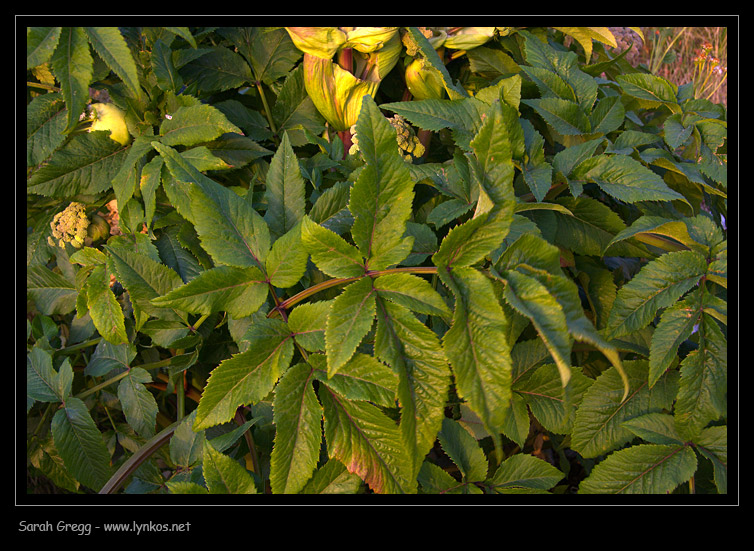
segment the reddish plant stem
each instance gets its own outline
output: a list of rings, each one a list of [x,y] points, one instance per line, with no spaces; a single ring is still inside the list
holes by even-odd
[[[268,314],[268,318],[284,314],[285,310],[320,291],[355,281],[365,276],[374,277],[394,273],[433,274],[437,274],[437,268],[433,266],[428,267],[404,267],[381,270],[370,270],[365,272],[364,276],[359,276],[347,278],[335,278],[314,285],[279,303]]]

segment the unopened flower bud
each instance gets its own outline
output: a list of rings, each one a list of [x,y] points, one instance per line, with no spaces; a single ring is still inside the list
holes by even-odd
[[[406,67],[405,78],[407,87],[415,99],[419,100],[426,99],[442,99],[444,92],[444,86],[442,76],[435,69],[425,66],[425,60],[422,58],[417,58]]]
[[[469,50],[482,45],[489,41],[493,36],[495,32],[495,27],[463,27],[454,32],[449,33],[442,46],[450,49],[465,50]]]
[[[93,121],[90,127],[89,131],[110,131],[110,138],[122,145],[127,145],[131,139],[125,120],[125,113],[113,104],[107,103],[95,103],[90,106],[91,114]]]
[[[110,227],[106,220],[97,214],[93,214],[91,221],[87,229],[87,235],[94,242],[106,239],[110,236]]]

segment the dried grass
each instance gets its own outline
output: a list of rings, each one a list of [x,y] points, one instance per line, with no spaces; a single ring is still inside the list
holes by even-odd
[[[671,63],[661,65],[656,74],[678,85],[684,84],[692,81],[694,72],[694,60],[705,43],[712,45],[711,55],[719,59],[722,66],[727,68],[728,59],[727,54],[727,27],[675,27],[671,28],[641,27],[645,40],[640,56],[639,63],[646,63],[651,56],[653,44],[651,38],[656,32],[665,29],[672,30],[668,34],[672,37],[682,32],[680,37],[672,47],[676,54],[676,59]],[[710,99],[715,103],[720,103],[727,107],[727,79],[715,92]],[[658,44],[658,48],[664,48],[667,42]]]

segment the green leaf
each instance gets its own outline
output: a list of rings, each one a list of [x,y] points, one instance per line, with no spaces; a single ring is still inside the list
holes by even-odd
[[[644,101],[650,106],[656,107],[661,105],[665,105],[673,112],[680,113],[681,109],[677,102],[676,93],[678,87],[658,75],[637,73],[619,75],[615,78],[625,94]]]
[[[201,91],[209,91],[220,92],[245,85],[254,81],[252,73],[248,64],[241,55],[226,47],[218,46],[207,49],[205,53],[198,58],[184,65],[180,70],[182,76],[187,84],[194,83]]]
[[[56,92],[51,92],[32,99],[26,106],[26,160],[27,166],[31,167],[39,165],[61,146],[65,140],[66,111],[63,96]]]
[[[169,453],[170,459],[176,466],[189,469],[197,465],[202,459],[203,450],[205,439],[205,435],[204,431],[195,432],[192,428],[195,420],[196,409],[189,414],[187,414],[176,428],[170,440],[169,447]]]
[[[648,362],[643,360],[622,362],[628,378],[629,390],[628,397],[624,400],[623,382],[616,368],[611,367],[601,373],[586,392],[574,418],[574,426],[571,436],[571,447],[585,458],[597,457],[617,448],[633,439],[633,433],[623,426],[623,422],[648,413],[657,412],[671,407],[678,387],[676,372],[664,374],[651,389],[648,384]]]
[[[319,389],[318,394],[323,407],[325,420],[324,429],[329,457],[337,459],[347,467],[348,471],[355,474],[365,481],[374,492],[389,494],[416,493],[416,481],[411,479],[412,464],[405,449],[398,426],[375,406],[367,402],[346,400],[323,385]]]
[[[645,243],[671,251],[681,249],[680,244],[690,249],[705,252],[705,247],[699,245],[689,234],[685,221],[664,218],[658,216],[644,215],[635,220],[629,227],[616,234],[607,246],[608,248],[615,243],[632,238]]]
[[[312,352],[325,350],[325,342],[324,337],[327,318],[329,311],[332,306],[332,300],[301,304],[295,307],[290,313],[288,319],[288,325],[297,343],[307,350]]]
[[[530,319],[558,367],[563,385],[567,384],[571,374],[571,364],[570,359],[571,347],[565,315],[561,306],[549,292],[547,288],[533,277],[529,277],[514,270],[505,273],[506,288],[503,295],[506,301],[520,313]]]
[[[649,363],[650,367],[649,376],[649,383],[651,387],[665,370],[669,368],[675,360],[680,346],[692,333],[702,313],[701,293],[695,291],[685,299],[666,309],[661,316],[660,320],[652,335],[650,347]]]
[[[153,395],[147,389],[144,384],[152,382],[152,376],[142,368],[135,367],[130,369],[127,376],[121,380],[118,386],[117,393],[119,399],[128,424],[141,436],[148,439],[155,435],[156,418],[158,411],[158,406]]]
[[[252,475],[234,460],[218,451],[213,446],[209,441],[205,440],[203,450],[202,473],[210,494],[258,494]]]
[[[675,407],[676,425],[679,431],[686,436],[697,436],[709,422],[724,417],[727,413],[727,340],[714,319],[705,314],[699,322],[699,347],[688,354],[681,363],[679,389]]]
[[[639,437],[649,443],[663,445],[683,445],[684,441],[681,436],[677,433],[674,422],[674,416],[669,414],[658,412],[653,412],[625,421],[622,425]]]
[[[213,181],[199,172],[179,156],[176,151],[157,142],[152,143],[164,158],[169,169],[177,180],[191,183],[187,190],[191,203],[191,216],[204,248],[216,262],[241,268],[256,266],[264,272],[265,268],[264,262],[270,247],[270,236],[268,227],[264,220],[252,207],[248,202],[231,190]]]
[[[98,265],[92,272],[86,282],[85,288],[81,293],[85,293],[87,307],[93,323],[102,337],[107,341],[116,345],[128,342],[125,326],[125,317],[121,306],[117,301],[109,284],[109,277],[104,265]]]
[[[560,98],[552,97],[537,99],[522,99],[521,103],[531,107],[558,133],[564,135],[580,135],[589,133],[592,131],[590,122],[585,113],[577,103]]]
[[[27,180],[27,193],[60,198],[71,198],[80,194],[95,194],[109,189],[113,179],[120,170],[129,150],[113,140],[104,131],[74,135],[62,148],[55,151],[46,163]]]
[[[47,315],[70,313],[76,306],[77,291],[75,285],[59,274],[42,265],[27,267],[26,274],[26,293],[34,302],[40,313]]]
[[[437,131],[447,128],[452,130],[458,146],[465,150],[470,150],[469,143],[480,127],[482,114],[489,110],[489,105],[475,98],[465,98],[456,100],[434,99],[426,99],[418,101],[396,102],[380,104],[380,108],[392,111],[404,117],[413,124],[424,130]]]
[[[552,432],[559,434],[570,434],[573,424],[573,415],[585,392],[594,381],[587,377],[576,367],[572,368],[571,375],[567,388],[563,387],[557,367],[553,364],[545,364],[516,378],[513,387],[514,395],[522,396],[525,410],[527,405],[532,414],[543,427]],[[529,428],[529,418],[527,411],[526,420],[526,438]]]
[[[316,471],[314,475],[302,490],[301,493],[306,494],[356,494],[361,487],[363,483],[359,477],[349,472],[343,464],[334,459],[329,459],[322,467]]]
[[[151,301],[152,305],[206,315],[213,312],[224,311],[235,318],[246,317],[256,312],[266,299],[268,289],[263,275],[256,267],[238,268],[227,266],[219,266],[203,272],[188,283],[174,289],[168,293]]]
[[[305,216],[302,222],[301,233],[302,241],[306,249],[310,254],[314,263],[322,272],[333,277],[340,277],[345,278],[364,276],[366,270],[362,257],[358,249],[346,241],[340,236],[332,231],[312,221],[309,217]]]
[[[643,328],[651,322],[659,309],[670,306],[687,291],[696,285],[706,270],[706,261],[702,255],[693,251],[679,251],[665,254],[645,265],[638,274],[619,290],[609,316],[607,326],[608,338],[613,339]]]
[[[104,441],[85,404],[79,398],[69,397],[66,401],[63,408],[58,410],[53,417],[51,427],[55,447],[60,454],[67,470],[82,484],[93,490],[98,491],[109,479],[111,474],[110,457]]]
[[[506,331],[508,322],[493,290],[491,282],[474,268],[456,267],[446,272],[438,271],[443,282],[450,287],[456,299],[452,326],[443,337],[443,349],[452,366],[459,396],[467,400],[473,411],[479,415],[487,431],[493,434],[501,431],[511,396],[512,369]]]
[[[165,119],[160,126],[160,142],[166,146],[174,146],[179,145],[190,146],[213,140],[223,134],[229,132],[241,134],[241,130],[227,120],[224,114],[213,106],[206,104],[198,104],[187,106],[182,106],[172,113],[170,119]]]
[[[305,208],[305,186],[297,159],[292,147],[287,133],[283,133],[281,143],[271,161],[265,180],[266,186],[264,196],[267,202],[267,209],[264,218],[270,229],[273,240],[286,233],[297,225],[303,219]]]
[[[325,339],[328,363],[328,377],[332,377],[352,356],[363,339],[372,327],[376,311],[375,300],[375,291],[372,285],[372,278],[365,277],[348,285],[334,301],[328,314],[325,335]]]
[[[360,152],[366,162],[351,190],[348,207],[354,218],[351,234],[362,255],[366,258],[368,268],[374,270],[384,269],[405,259],[411,251],[412,238],[404,237],[407,221],[411,213],[413,197],[413,182],[405,162],[401,157],[396,146],[395,130],[381,113],[371,97],[364,97],[356,127]]]
[[[486,482],[495,493],[544,493],[560,481],[564,476],[562,472],[542,459],[521,453],[512,456],[501,463],[494,476]]]
[[[82,27],[63,27],[60,31],[58,43],[50,59],[52,70],[60,86],[67,108],[68,117],[65,133],[72,131],[79,121],[79,116],[84,110],[89,97],[89,85],[93,78],[93,60],[86,35]]]
[[[250,345],[247,350],[223,361],[211,372],[197,409],[197,416],[193,429],[200,430],[232,420],[238,406],[253,404],[263,399],[273,388],[279,377],[289,367],[293,352],[293,341],[290,331],[285,323],[278,319],[266,319],[254,324],[246,335]]]
[[[178,92],[184,84],[183,80],[173,61],[173,51],[163,40],[159,39],[153,44],[150,60],[151,67],[155,77],[158,86],[161,90],[168,91]]]
[[[665,201],[680,200],[689,204],[685,197],[669,188],[659,175],[646,167],[641,163],[626,155],[604,156],[604,162],[600,163],[586,174],[586,178],[593,181],[608,194],[623,202],[632,203],[643,201]]]
[[[348,400],[362,400],[369,401],[384,407],[395,407],[395,397],[398,385],[398,379],[390,368],[376,359],[372,356],[357,352],[336,374],[329,378],[327,376],[326,357],[320,354],[309,355],[308,362],[315,370],[314,374],[317,379]]]
[[[129,343],[116,345],[104,340],[98,343],[84,371],[84,375],[97,377],[105,375],[114,369],[123,370],[129,370],[131,361],[136,357],[137,353],[136,346]]]
[[[108,244],[105,248],[109,256],[109,266],[111,265],[118,281],[128,290],[130,299],[134,306],[148,313],[156,314],[159,312],[158,308],[151,304],[151,300],[160,296],[168,294],[172,290],[182,285],[182,281],[177,273],[166,266],[143,254],[130,251],[122,247]]]
[[[598,133],[607,134],[616,130],[622,125],[625,118],[625,109],[621,101],[619,96],[607,96],[598,101],[590,115],[590,123],[593,133]]]
[[[267,274],[271,284],[280,288],[288,288],[297,284],[306,271],[309,255],[302,242],[301,235],[301,224],[297,223],[294,227],[275,241],[267,258],[266,263]]]
[[[398,377],[397,399],[401,408],[400,428],[407,449],[414,462],[414,473],[418,472],[424,457],[432,446],[443,418],[450,380],[449,365],[437,335],[402,306],[385,301],[381,296],[377,302],[377,325],[374,348],[376,357],[390,365]]]
[[[28,70],[43,64],[50,60],[59,41],[61,34],[62,27],[28,27],[26,38],[26,69]]]
[[[632,447],[615,452],[593,468],[589,476],[579,484],[579,493],[584,494],[608,493],[613,494],[663,494],[672,492],[676,487],[690,479],[696,471],[697,461],[694,452],[688,447],[680,445],[660,445],[646,444]]]
[[[84,32],[93,48],[98,55],[107,65],[123,82],[129,90],[134,98],[138,98],[141,94],[141,88],[139,82],[136,64],[126,41],[117,27],[83,27]]]
[[[728,453],[727,438],[727,426],[713,426],[702,430],[701,434],[693,440],[697,449],[702,456],[710,460],[713,463],[715,484],[720,494],[727,494],[727,457]]]
[[[275,438],[270,460],[270,484],[273,493],[297,493],[304,487],[316,468],[322,437],[322,408],[317,400],[312,384],[314,371],[309,365],[302,363],[292,367],[285,373],[276,387],[273,405],[275,429]]]
[[[374,279],[373,286],[379,297],[385,299],[419,313],[442,316],[450,316],[451,312],[444,300],[434,288],[425,280],[416,275],[405,273],[394,273],[380,276]]]
[[[36,345],[27,355],[27,368],[26,391],[27,395],[35,400],[42,402],[57,402],[61,401],[58,389],[58,372],[55,371],[52,365],[52,357],[49,353]]]
[[[464,481],[472,482],[485,480],[487,476],[488,465],[486,456],[477,443],[476,439],[457,422],[446,417],[442,421],[442,428],[437,436],[443,450],[458,467]]]

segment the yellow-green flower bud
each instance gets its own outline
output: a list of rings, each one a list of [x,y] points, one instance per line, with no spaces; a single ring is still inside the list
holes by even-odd
[[[374,96],[380,81],[366,81],[358,78],[329,59],[325,59],[305,53],[303,61],[305,89],[320,113],[336,131],[344,131],[356,123],[361,107],[362,100],[365,95]]]
[[[465,50],[469,50],[482,45],[489,41],[493,37],[496,27],[462,27],[459,30],[449,33],[442,46],[450,49]]]
[[[347,32],[347,40],[343,47],[350,47],[362,53],[370,53],[381,49],[392,39],[398,35],[399,27],[355,27]]]
[[[405,79],[408,89],[416,100],[429,99],[442,99],[444,94],[444,86],[442,76],[434,68],[425,66],[425,60],[422,58],[417,58],[406,67],[405,74]]]
[[[89,131],[110,131],[110,138],[122,145],[127,145],[131,139],[125,120],[125,113],[113,104],[105,103],[94,103],[90,107],[93,122],[90,127]]]
[[[337,27],[285,27],[295,46],[304,53],[324,59],[331,59],[336,52],[343,46],[347,39],[347,34]]]

